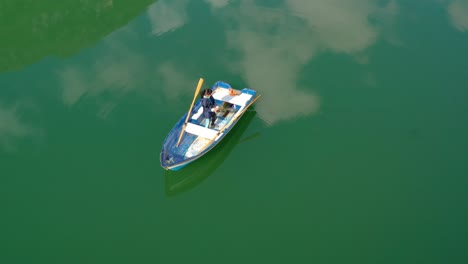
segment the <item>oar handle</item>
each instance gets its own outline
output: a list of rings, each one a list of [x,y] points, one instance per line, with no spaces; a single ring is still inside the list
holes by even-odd
[[[187,111],[187,116],[182,128],[182,129],[177,142],[176,147],[178,147],[182,138],[183,135],[188,121],[190,117],[193,106],[199,93],[204,80],[203,78],[200,78],[194,95],[192,103],[190,106],[188,113]]]

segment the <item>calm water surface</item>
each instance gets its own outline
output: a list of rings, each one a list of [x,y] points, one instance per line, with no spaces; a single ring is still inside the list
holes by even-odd
[[[148,0],[120,1],[114,0],[64,1],[0,0],[0,263],[416,263],[468,263],[468,0],[403,1],[399,0],[285,0],[265,1],[243,0]],[[208,86],[221,79],[238,88],[251,87],[263,96],[220,146],[199,161],[177,173],[164,171],[159,164],[159,151],[166,134],[188,108],[200,76]]]

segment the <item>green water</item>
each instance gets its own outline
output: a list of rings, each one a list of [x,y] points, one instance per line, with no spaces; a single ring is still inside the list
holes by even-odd
[[[386,263],[468,263],[468,0],[401,1],[397,0],[285,0],[125,1],[111,0],[65,1],[0,0],[0,263]],[[250,87],[263,95],[252,110],[245,115],[224,142],[202,159],[178,172],[166,172],[159,166],[159,152],[165,136],[189,106],[199,77],[204,78],[206,87],[221,79],[237,88]]]

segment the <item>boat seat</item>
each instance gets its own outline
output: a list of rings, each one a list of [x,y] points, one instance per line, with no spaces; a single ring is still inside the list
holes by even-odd
[[[191,134],[203,137],[211,140],[217,136],[218,131],[213,129],[207,128],[203,126],[191,123],[187,123],[187,125],[185,131]]]
[[[238,95],[230,95],[229,93],[229,89],[223,88],[218,86],[214,93],[212,95],[215,100],[217,100],[241,106],[245,106],[248,101],[252,98],[252,94],[244,93],[242,93]]]
[[[200,107],[198,111],[194,114],[193,114],[191,119],[196,120],[200,117],[203,112],[203,107]]]

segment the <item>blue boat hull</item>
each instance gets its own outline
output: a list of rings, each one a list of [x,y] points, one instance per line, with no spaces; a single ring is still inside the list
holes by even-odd
[[[169,133],[164,142],[160,155],[160,162],[162,167],[167,170],[177,171],[182,169],[208,152],[222,140],[237,123],[245,112],[256,94],[256,91],[248,88],[243,88],[238,95],[251,99],[245,99],[245,106],[230,104],[226,119],[219,115],[218,122],[220,127],[211,129],[207,129],[203,126],[205,119],[201,114],[202,108],[200,99],[195,103],[191,113],[185,113],[178,121]],[[211,140],[204,139],[207,138],[193,132],[189,134],[186,130],[182,131],[188,114],[190,114],[189,125],[202,130],[210,130],[205,132],[217,133],[213,136]],[[213,90],[218,89],[222,92],[226,92],[231,86],[225,82],[217,81],[212,88]],[[227,102],[222,98],[215,98],[218,106]],[[193,148],[199,144],[207,143],[203,147]],[[183,134],[179,143],[179,139],[181,132]],[[226,95],[225,98],[230,97]],[[242,97],[235,97],[238,99]]]

